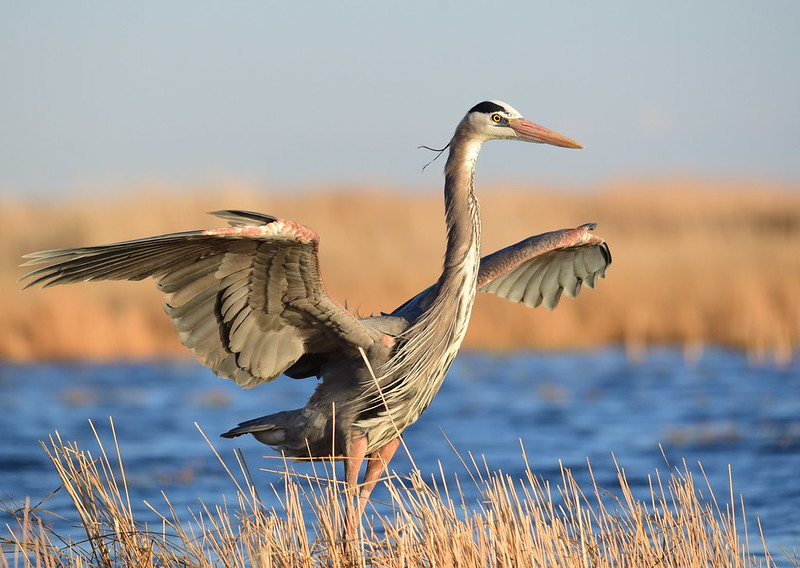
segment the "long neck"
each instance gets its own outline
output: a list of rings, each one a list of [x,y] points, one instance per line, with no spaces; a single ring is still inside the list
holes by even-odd
[[[397,432],[414,422],[427,407],[438,390],[463,340],[474,303],[480,258],[480,224],[478,204],[473,193],[473,175],[480,144],[458,130],[451,143],[451,149],[445,170],[445,200],[447,227],[447,245],[443,270],[430,303],[416,321],[404,332],[392,358],[379,369],[379,381],[384,389],[380,397],[369,395],[363,397],[372,407],[395,409],[391,423],[385,420],[361,421],[360,426],[370,429],[370,451],[396,436]]]
[[[468,298],[474,297],[480,250],[480,236],[481,230],[479,206],[473,192],[475,164],[481,143],[457,131],[451,143],[451,148],[445,169],[445,180],[444,195],[447,231],[446,250],[443,271],[439,280],[438,295],[447,295],[451,300],[458,296],[464,295]]]

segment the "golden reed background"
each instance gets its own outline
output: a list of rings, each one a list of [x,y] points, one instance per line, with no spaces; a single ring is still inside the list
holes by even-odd
[[[720,183],[674,180],[657,182],[619,183],[589,191],[510,187],[479,188],[483,217],[484,255],[535,233],[597,221],[597,232],[609,242],[615,261],[596,290],[584,290],[577,301],[565,297],[555,312],[532,310],[489,295],[479,295],[465,347],[504,350],[523,348],[583,348],[622,343],[634,357],[652,344],[682,345],[691,356],[710,343],[748,350],[754,357],[788,361],[800,344],[800,187],[755,183]],[[381,188],[303,190],[294,194],[232,185],[194,191],[152,187],[64,202],[38,202],[5,198],[0,201],[2,305],[0,309],[0,358],[17,361],[69,358],[101,359],[188,356],[161,310],[161,298],[152,283],[92,283],[22,291],[17,279],[27,271],[18,267],[22,253],[43,249],[98,244],[170,232],[219,226],[218,220],[203,213],[228,207],[255,210],[305,223],[321,234],[322,272],[331,296],[362,314],[389,311],[434,281],[438,275],[444,247],[443,205],[439,192],[409,193]]]

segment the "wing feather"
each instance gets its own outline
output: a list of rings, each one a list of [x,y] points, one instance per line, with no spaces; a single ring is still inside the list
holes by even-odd
[[[289,221],[245,211],[224,211],[214,213],[228,220],[231,227],[171,234],[102,246],[46,251],[30,254],[25,265],[44,265],[25,276],[29,286],[39,284],[46,286],[92,280],[138,280],[152,276],[166,297],[164,309],[178,331],[180,341],[217,374],[246,387],[273,380],[307,353],[324,353],[344,347],[369,347],[374,342],[371,334],[357,319],[327,295],[319,274],[318,237],[311,229]]]
[[[559,271],[559,267],[552,265],[558,262],[556,258],[550,263],[546,264],[539,288],[539,294],[542,299],[542,303],[547,309],[552,311],[560,298],[562,288],[561,287],[558,280]]]
[[[563,293],[568,297],[574,298],[579,292],[581,286],[580,281],[573,268],[574,264],[574,254],[569,254],[565,251],[558,260],[558,281]]]
[[[607,245],[603,239],[591,233],[595,224],[586,224],[574,229],[565,229],[531,237],[487,256],[482,259],[478,282],[479,291],[495,294],[515,302],[523,302],[530,307],[542,305],[550,311],[557,306],[563,293],[570,297],[578,296],[582,284],[594,289],[597,279],[605,277],[606,268],[611,262],[611,256]]]
[[[591,233],[596,224],[587,224],[571,229],[564,229],[533,236],[482,258],[480,265],[477,287],[481,292],[494,294],[533,308],[543,304],[550,310],[556,307],[563,293],[570,297],[576,297],[584,283],[591,288],[595,287],[596,279],[605,277],[606,268],[613,262],[608,247],[603,239]],[[413,322],[431,305],[438,287],[434,284],[407,301],[390,313]]]
[[[185,331],[193,329],[205,321],[214,319],[210,315],[214,313],[214,308],[217,298],[217,291],[213,288],[202,291],[195,296],[190,300],[178,306],[165,305],[165,312],[172,320],[174,327],[181,331]]]

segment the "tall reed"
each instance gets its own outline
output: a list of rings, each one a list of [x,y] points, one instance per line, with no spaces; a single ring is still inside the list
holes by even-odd
[[[584,291],[578,300],[563,299],[555,312],[526,309],[490,295],[479,295],[465,347],[504,350],[523,348],[582,348],[624,343],[633,357],[652,344],[673,344],[695,355],[708,343],[748,350],[754,357],[790,360],[800,344],[800,188],[750,182],[722,183],[676,180],[615,184],[591,190],[540,189],[518,186],[480,189],[484,227],[484,249],[487,253],[537,233],[594,221],[611,246],[614,262],[596,290]],[[21,292],[17,279],[26,271],[18,267],[21,255],[35,250],[104,243],[182,230],[211,227],[220,222],[203,212],[228,208],[262,211],[310,225],[321,235],[321,270],[333,298],[364,315],[391,310],[435,281],[440,270],[445,240],[440,192],[410,194],[376,188],[342,191],[324,188],[292,194],[239,186],[225,186],[206,191],[179,191],[168,188],[139,188],[113,198],[86,197],[75,201],[48,203],[6,199],[1,202],[0,276],[4,292],[0,301],[0,358],[21,361],[42,358],[131,358],[187,356],[161,309],[162,299],[151,283],[96,283]]]
[[[341,542],[346,507],[337,480],[329,480],[334,464],[320,463],[321,477],[304,477],[285,464],[279,467],[285,482],[279,491],[280,507],[267,508],[243,463],[229,470],[238,501],[218,507],[203,507],[182,519],[164,495],[166,510],[152,509],[155,522],[143,523],[134,518],[124,465],[116,440],[108,450],[98,436],[98,456],[54,435],[45,447],[63,487],[71,498],[86,539],[75,539],[56,533],[42,520],[45,503],[35,507],[3,504],[16,521],[3,543],[1,566],[120,567],[141,568],[171,566],[187,568],[273,566],[298,567],[434,566],[438,567],[535,566],[591,567],[618,566],[735,567],[776,566],[761,537],[748,535],[744,505],[736,500],[732,490],[720,501],[706,481],[698,483],[687,465],[652,474],[647,497],[636,498],[622,468],[617,468],[617,487],[601,488],[590,469],[592,483],[583,488],[565,467],[559,484],[549,484],[528,468],[523,479],[515,479],[472,459],[467,472],[480,491],[480,500],[471,503],[445,472],[426,481],[416,469],[405,478],[392,474],[384,480],[391,500],[388,507],[367,517],[357,543]],[[796,557],[788,561],[798,567]]]

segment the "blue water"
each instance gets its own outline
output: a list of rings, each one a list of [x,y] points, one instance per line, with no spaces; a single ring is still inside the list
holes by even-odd
[[[478,353],[461,353],[429,411],[403,435],[415,463],[428,477],[440,470],[468,479],[458,454],[484,456],[490,468],[522,479],[525,470],[520,441],[533,472],[556,483],[560,481],[559,461],[588,483],[586,460],[590,460],[599,485],[612,489],[616,486],[615,458],[633,486],[645,490],[651,474],[687,463],[702,486],[701,463],[720,502],[728,502],[729,465],[736,494],[741,494],[747,511],[753,548],[757,551],[756,517],[760,518],[770,551],[780,560],[779,547],[800,549],[800,362],[786,366],[752,363],[742,353],[708,349],[697,361],[686,363],[680,350],[657,350],[632,363],[620,349],[590,352],[549,354],[528,353],[504,357]],[[303,405],[315,382],[285,379],[251,390],[243,390],[194,363],[156,363],[142,364],[82,364],[0,365],[0,498],[37,503],[59,486],[52,465],[38,443],[55,432],[98,455],[90,419],[109,449],[113,448],[109,417],[113,417],[138,521],[156,519],[142,501],[163,506],[162,489],[178,512],[199,508],[199,500],[212,505],[235,495],[235,488],[195,425],[195,421],[231,465],[233,448],[241,448],[259,487],[280,483],[281,475],[258,470],[280,464],[261,457],[273,452],[250,437],[227,441],[217,436],[242,420]],[[62,492],[46,502],[44,508],[75,520],[69,501]],[[410,471],[412,464],[401,448],[391,467],[399,474]],[[377,488],[374,497],[385,498],[385,489]],[[72,524],[54,517],[51,524]]]

